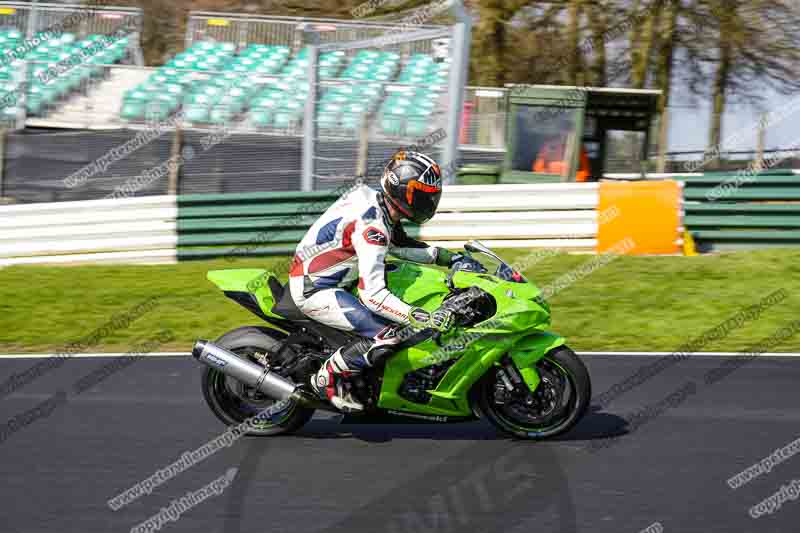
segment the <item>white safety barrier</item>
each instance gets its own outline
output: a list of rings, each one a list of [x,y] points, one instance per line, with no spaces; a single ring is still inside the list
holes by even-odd
[[[551,184],[529,184],[446,186],[436,217],[421,227],[420,238],[443,246],[460,247],[468,240],[478,239],[491,247],[557,248],[573,250],[593,251],[596,245],[597,227],[597,207],[599,200],[599,186],[595,183],[555,183]]]
[[[0,265],[60,263],[172,263],[176,261],[178,207],[174,196],[150,196],[150,197],[0,206]],[[494,248],[553,248],[591,252],[596,248],[597,226],[598,184],[559,184],[446,186],[436,217],[420,228],[420,239],[459,249],[466,241],[477,239]]]
[[[0,265],[56,263],[172,263],[176,261],[177,232],[176,228],[177,208],[174,196],[152,196],[140,198],[91,200],[87,201],[0,206]]]

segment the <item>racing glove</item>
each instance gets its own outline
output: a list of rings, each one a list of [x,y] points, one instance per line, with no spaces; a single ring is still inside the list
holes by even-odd
[[[430,312],[418,307],[413,307],[408,316],[409,322],[412,327],[416,329],[433,329],[441,333],[445,333],[453,327],[455,320],[454,313],[448,309],[440,308],[432,312]]]
[[[461,253],[455,253],[443,248],[438,248],[436,263],[439,266],[451,268],[460,262],[459,270],[478,272],[486,272],[485,268],[481,264],[481,263],[469,256]]]
[[[463,258],[463,254],[458,253],[454,253],[444,248],[437,247],[436,265],[450,268],[458,259]]]

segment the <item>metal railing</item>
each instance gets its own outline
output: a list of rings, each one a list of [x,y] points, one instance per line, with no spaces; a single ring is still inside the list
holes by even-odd
[[[238,48],[251,43],[288,46],[297,51],[303,46],[304,32],[311,30],[319,33],[319,44],[349,42],[377,37],[397,31],[396,24],[326,18],[246,15],[234,13],[226,13],[191,11],[188,19],[185,45],[187,49],[196,41],[209,40],[236,43]],[[418,29],[438,29],[442,26],[420,25]]]
[[[101,5],[98,0],[95,4],[69,4],[14,2],[0,2],[0,28],[15,28],[26,36],[26,44],[37,46],[36,37],[40,34],[39,40],[46,39],[48,35],[59,36],[65,33],[71,33],[80,38],[93,34],[105,34],[113,32],[118,26],[121,19],[128,19],[136,27],[134,32],[138,51],[135,64],[143,65],[140,43],[140,36],[144,26],[144,17],[142,9],[130,7]]]

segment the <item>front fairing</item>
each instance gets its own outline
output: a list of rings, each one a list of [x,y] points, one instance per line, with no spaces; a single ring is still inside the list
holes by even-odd
[[[483,289],[495,299],[497,310],[493,316],[469,328],[457,328],[441,338],[439,343],[428,340],[400,351],[388,360],[383,377],[379,406],[383,408],[439,415],[464,416],[471,413],[466,391],[504,354],[530,350],[533,336],[540,334],[550,325],[550,314],[546,303],[542,300],[539,289],[533,283],[505,281],[493,275],[459,271],[453,275],[452,282],[455,289],[466,289],[474,286]],[[391,291],[410,304],[419,305],[429,310],[436,309],[449,292],[446,273],[436,269],[408,263],[398,263],[386,274]],[[399,396],[398,392],[406,374],[415,370],[449,361],[455,360],[435,390],[429,391],[433,397],[427,405],[414,404]]]
[[[392,293],[410,305],[421,307],[427,310],[434,310],[441,304],[444,298],[449,292],[446,282],[447,274],[440,269],[407,262],[391,262],[386,264],[386,272],[387,286]]]
[[[458,289],[466,289],[473,286],[478,287],[492,295],[497,305],[497,311],[494,316],[469,329],[486,333],[510,334],[533,329],[543,329],[550,325],[549,307],[541,297],[541,292],[533,283],[505,281],[493,275],[459,271],[454,274],[452,280],[453,286]],[[405,262],[394,262],[387,264],[387,283],[391,292],[409,304],[421,307],[427,310],[434,310],[440,305],[449,292],[447,285],[447,273],[436,268]]]
[[[542,330],[550,326],[550,314],[549,307],[541,296],[541,292],[533,283],[505,281],[493,275],[468,272],[456,272],[453,277],[453,285],[457,288],[479,287],[492,295],[496,302],[497,310],[494,316],[472,327],[469,331],[475,331],[487,334],[510,334],[533,330]]]

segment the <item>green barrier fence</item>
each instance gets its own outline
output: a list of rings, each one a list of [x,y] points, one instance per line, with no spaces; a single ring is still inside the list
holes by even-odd
[[[178,197],[178,260],[208,259],[222,257],[257,257],[293,254],[298,243],[311,225],[345,190],[325,192],[296,192],[183,195]],[[800,245],[800,177],[784,170],[763,172],[744,180],[731,173],[709,173],[704,176],[681,178],[684,183],[684,224],[692,235],[700,251]],[[411,236],[418,235],[418,227],[406,228]]]
[[[684,223],[701,251],[768,247],[795,246],[800,244],[800,176],[792,174],[791,170],[774,170],[747,177],[729,173],[708,173],[703,176],[684,178]]]
[[[293,254],[297,245],[313,222],[339,197],[341,191],[325,192],[290,192],[182,195],[177,198],[178,212],[178,260],[288,255]]]
[[[329,206],[349,189],[344,186],[339,189],[325,192],[276,192],[182,195],[177,198],[178,213],[177,226],[178,239],[177,256],[179,261],[220,258],[259,257],[294,254],[297,245],[309,228]],[[419,233],[419,227],[413,224],[403,224],[409,236],[416,237]]]

